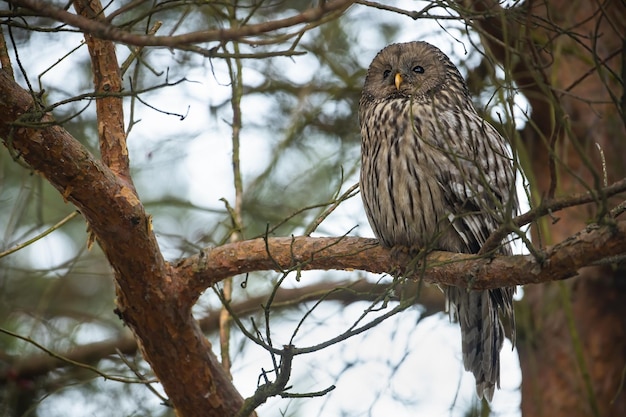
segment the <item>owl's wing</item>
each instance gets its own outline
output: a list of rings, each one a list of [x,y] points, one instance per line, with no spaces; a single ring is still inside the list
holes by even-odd
[[[442,165],[436,169],[438,181],[442,189],[449,211],[448,219],[464,243],[468,253],[476,253],[494,230],[501,224],[509,209],[508,204],[512,203],[514,212],[517,208],[514,186],[514,171],[513,162],[504,139],[495,128],[475,113],[471,107],[463,111],[445,112],[439,115],[437,125],[432,132],[432,146],[437,146],[442,157]]]

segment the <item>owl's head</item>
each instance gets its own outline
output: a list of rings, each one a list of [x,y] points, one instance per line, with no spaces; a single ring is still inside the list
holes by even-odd
[[[363,92],[363,96],[375,100],[380,99],[402,97],[424,98],[433,96],[445,88],[454,88],[465,94],[467,90],[463,78],[449,59],[441,50],[426,42],[414,42],[393,44],[386,47],[378,53],[370,65],[365,81]]]

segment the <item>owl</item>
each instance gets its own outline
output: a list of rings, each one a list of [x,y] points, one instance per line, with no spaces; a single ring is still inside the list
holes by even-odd
[[[477,114],[464,79],[456,67],[442,51],[425,41],[391,44],[378,53],[368,69],[359,105],[362,159],[360,189],[368,220],[381,245],[390,248],[407,248],[411,250],[438,250],[475,254],[490,235],[504,220],[505,216],[517,211],[515,192],[515,166],[504,139],[495,128]],[[511,324],[514,337],[513,287],[481,291],[448,286],[444,289],[451,318],[459,322],[461,330],[463,362],[466,369],[475,375],[477,396],[491,400],[496,386],[500,384],[500,368],[499,355],[505,336],[502,319]],[[501,242],[500,254],[511,254],[508,242]]]

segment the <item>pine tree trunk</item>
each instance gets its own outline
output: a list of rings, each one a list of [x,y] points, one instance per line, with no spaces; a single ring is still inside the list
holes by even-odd
[[[530,179],[535,203],[550,198],[596,189],[626,176],[626,97],[624,83],[626,68],[626,6],[622,0],[572,2],[568,0],[529,1],[517,8],[504,10],[494,1],[466,2],[487,17],[477,24],[486,32],[483,39],[495,56],[508,68],[532,107],[531,123],[526,125],[521,138],[528,153],[527,173]],[[565,281],[524,287],[524,301],[518,304],[518,345],[522,374],[522,412],[524,417],[626,416],[626,262],[582,269],[578,277]],[[601,204],[592,204],[557,213],[532,229],[534,245],[545,246],[560,242],[595,221],[612,221],[603,210]],[[551,168],[551,154],[557,162]]]
[[[527,125],[521,137],[527,149],[535,202],[551,197],[596,189],[602,185],[624,177],[626,173],[626,133],[624,127],[624,65],[626,52],[624,3],[618,0],[605,2],[553,0],[545,3],[529,2],[525,9],[526,21],[536,24],[526,26],[525,46],[532,57],[526,63],[526,72],[520,66],[514,67],[514,75],[531,103],[533,126]],[[586,268],[575,279],[526,287],[524,301],[520,304],[519,337],[518,345],[523,378],[522,389],[522,410],[524,417],[551,416],[626,416],[626,394],[623,387],[626,367],[626,263],[617,264]],[[533,242],[543,245],[555,244],[582,229],[591,221],[607,221],[599,203],[561,212],[533,229]],[[557,161],[553,170],[548,149],[552,142]],[[542,82],[552,88],[540,87]]]

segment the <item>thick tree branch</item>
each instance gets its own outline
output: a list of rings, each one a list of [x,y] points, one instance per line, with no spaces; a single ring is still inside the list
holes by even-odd
[[[102,160],[113,172],[120,176],[132,187],[132,180],[130,176],[130,168],[124,124],[123,107],[123,97],[117,94],[122,92],[122,81],[116,54],[114,42],[104,41],[86,33],[85,38],[91,59],[96,97],[96,107],[100,148]],[[104,22],[103,8],[99,0],[75,0],[74,5],[78,14],[86,18]]]
[[[352,237],[326,238],[294,237],[286,238],[255,239],[203,250],[200,254],[184,259],[176,265],[188,297],[193,297],[192,293],[199,294],[208,287],[229,276],[262,270],[290,270],[337,269],[346,270],[357,269],[377,273],[392,273],[404,270],[412,261],[408,254],[394,253],[379,246],[376,240]],[[580,268],[591,265],[603,259],[626,254],[626,221],[615,224],[600,226],[591,226],[559,244],[546,249],[542,265],[530,255],[502,256],[491,258],[445,252],[432,252],[426,258],[425,267],[418,266],[411,276],[433,283],[480,289],[554,281],[575,276]]]

